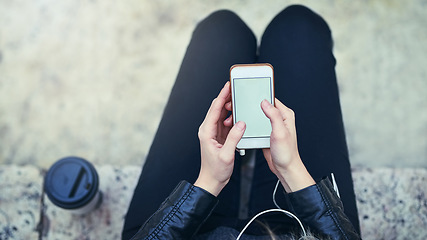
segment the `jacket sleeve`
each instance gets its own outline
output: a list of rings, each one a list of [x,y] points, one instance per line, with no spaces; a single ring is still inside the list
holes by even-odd
[[[287,194],[288,200],[292,209],[291,209],[305,225],[310,227],[310,229],[316,233],[328,236],[332,239],[347,239],[345,240],[361,239],[355,230],[352,224],[343,211],[343,206],[341,201],[333,189],[332,185],[329,180],[326,178],[314,185],[293,193]]]
[[[208,192],[185,181],[182,181],[162,204],[158,210],[147,220],[131,240],[150,239],[191,239],[212,212],[218,202],[217,198]]]

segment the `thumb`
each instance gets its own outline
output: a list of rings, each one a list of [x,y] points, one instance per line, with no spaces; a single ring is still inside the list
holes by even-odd
[[[238,143],[242,137],[244,133],[246,128],[246,124],[242,121],[239,121],[232,127],[230,131],[222,148],[226,152],[231,152],[233,155]]]
[[[283,121],[284,120],[282,115],[279,110],[280,109],[275,108],[271,103],[266,100],[263,100],[261,103],[261,107],[263,111],[267,118],[269,118],[272,126],[273,131],[275,131],[275,129],[277,129],[276,131],[283,131],[284,126]]]

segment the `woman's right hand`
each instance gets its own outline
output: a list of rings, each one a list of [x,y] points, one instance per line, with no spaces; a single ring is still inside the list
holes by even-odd
[[[198,178],[193,185],[200,187],[217,196],[229,181],[233,171],[234,165],[235,150],[238,143],[244,134],[246,127],[245,123],[240,121],[233,126],[232,118],[227,118],[227,114],[231,109],[231,102],[230,83],[227,82],[217,97],[212,103],[210,108],[204,120],[199,129],[198,137],[199,136],[201,152],[201,167]]]
[[[272,128],[270,139],[270,149],[262,149],[270,169],[279,179],[287,192],[293,192],[315,184],[315,183],[311,176],[306,169],[299,155],[297,144],[297,138],[295,124],[295,116],[293,111],[282,103],[277,99],[275,99],[275,107],[266,100],[261,103],[261,107],[264,113],[270,120]]]

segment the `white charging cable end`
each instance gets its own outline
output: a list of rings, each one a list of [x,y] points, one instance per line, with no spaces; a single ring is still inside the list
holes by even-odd
[[[333,183],[333,187],[339,198],[340,198],[340,195],[338,187],[333,173],[331,173],[332,183]]]
[[[239,150],[239,152],[240,156],[244,156],[245,154],[245,150]]]

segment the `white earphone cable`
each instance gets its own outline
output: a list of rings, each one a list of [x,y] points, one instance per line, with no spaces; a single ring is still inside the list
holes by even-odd
[[[240,233],[236,239],[237,240],[239,240],[243,234],[244,232],[255,219],[260,216],[266,213],[273,212],[280,212],[284,213],[288,216],[290,216],[297,220],[303,232],[304,237],[305,236],[307,235],[305,230],[300,220],[293,214],[285,210],[281,209],[270,209],[261,212],[254,216],[243,229]]]
[[[274,203],[277,208],[281,209],[281,208],[277,203],[275,199],[275,197],[278,187],[280,183],[280,180],[278,180],[274,189],[272,198]]]
[[[275,199],[275,197],[278,187],[280,183],[280,180],[278,180],[278,181],[273,192],[273,201],[275,205],[278,209],[271,209],[263,211],[257,214],[250,220],[239,234],[236,240],[240,240],[240,239],[244,232],[255,219],[260,216],[267,213],[272,212],[281,212],[292,218],[296,219],[300,226],[303,232],[303,236],[307,236],[307,234],[303,225],[299,219],[295,215],[288,211],[281,209],[279,205],[277,203]]]

